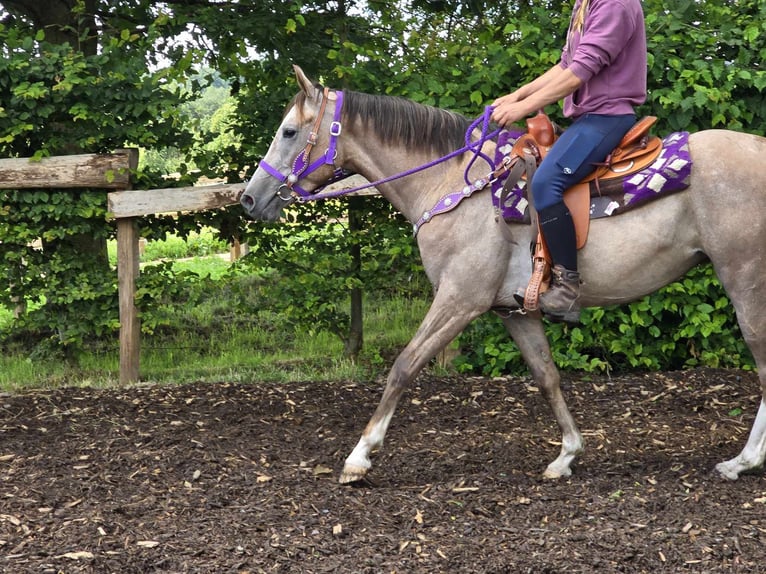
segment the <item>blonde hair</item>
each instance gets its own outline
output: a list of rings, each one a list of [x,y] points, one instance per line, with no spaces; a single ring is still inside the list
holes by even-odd
[[[582,0],[580,5],[574,17],[572,27],[573,31],[582,32],[583,27],[585,18],[589,5],[589,0]]]

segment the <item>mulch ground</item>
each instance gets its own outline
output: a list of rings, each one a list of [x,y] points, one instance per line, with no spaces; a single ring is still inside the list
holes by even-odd
[[[420,377],[400,406],[384,448],[375,459],[370,480],[360,487],[338,486],[337,476],[380,396],[383,383],[355,384],[316,382],[289,385],[220,383],[102,390],[68,389],[0,396],[0,571],[14,574],[79,573],[417,573],[766,572],[766,476],[759,472],[729,483],[711,472],[715,464],[740,452],[759,403],[759,385],[753,373],[703,370],[607,378],[577,377],[565,379],[565,392],[586,440],[586,450],[569,479],[542,481],[541,473],[557,453],[560,436],[546,403],[528,378]]]

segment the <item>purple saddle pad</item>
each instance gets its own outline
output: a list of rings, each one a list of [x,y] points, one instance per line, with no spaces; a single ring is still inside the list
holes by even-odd
[[[610,180],[609,186],[601,185],[601,196],[591,194],[591,219],[616,215],[646,202],[674,192],[686,189],[689,185],[692,163],[688,146],[689,132],[678,132],[669,135],[663,139],[663,148],[656,161],[642,170],[620,179]],[[526,181],[521,180],[507,197],[503,205],[499,205],[502,186],[507,176],[503,176],[493,183],[492,191],[493,205],[500,210],[505,220],[509,222],[528,222],[529,218],[526,194]],[[517,131],[503,131],[499,134],[495,160],[496,165],[501,164],[502,158],[510,154],[514,143],[524,132]]]

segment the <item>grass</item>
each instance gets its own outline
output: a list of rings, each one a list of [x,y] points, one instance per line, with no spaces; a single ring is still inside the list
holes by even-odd
[[[259,309],[250,318],[237,312],[235,298],[248,291],[248,283],[264,280],[256,276],[225,277],[230,268],[228,260],[216,254],[190,257],[199,247],[187,250],[179,249],[177,238],[168,238],[173,247],[148,244],[143,265],[150,265],[172,253],[180,257],[173,261],[173,269],[191,271],[210,280],[198,282],[204,290],[199,300],[189,304],[182,302],[166,305],[167,322],[158,326],[153,334],[143,334],[141,344],[141,379],[146,382],[177,383],[200,381],[269,381],[346,380],[361,381],[375,379],[385,371],[393,355],[410,340],[427,309],[427,300],[367,295],[363,314],[365,346],[355,362],[343,356],[343,343],[334,335],[322,332],[300,332],[285,324],[283,318],[267,309]],[[23,389],[68,386],[104,387],[116,384],[119,376],[119,345],[116,339],[103,341],[73,362],[37,355],[33,348],[24,348],[18,343],[0,358],[0,390],[13,393]],[[0,332],[11,326],[14,317],[10,310],[0,307]],[[216,243],[205,238],[204,243],[212,246]],[[234,289],[231,282],[241,282]]]
[[[386,360],[380,354],[389,355],[401,349],[412,336],[427,308],[425,300],[405,301],[401,299],[370,299],[363,313],[365,345],[360,357],[353,361],[343,356],[343,345],[339,338],[327,332],[302,332],[282,324],[279,316],[265,309],[252,318],[240,317],[226,311],[226,301],[208,302],[185,311],[179,321],[187,320],[191,324],[220,326],[207,330],[203,338],[194,332],[169,340],[145,336],[142,348],[142,377],[157,382],[225,380],[230,381],[254,380],[287,382],[310,380],[368,380],[377,376],[385,367]]]
[[[263,328],[256,318],[248,327],[242,320],[228,328],[207,331],[203,336],[191,331],[171,338],[160,335],[143,335],[141,348],[141,381],[165,383],[177,383],[201,381],[268,381],[287,382],[313,380],[347,380],[360,381],[373,379],[385,372],[387,360],[381,354],[389,357],[403,347],[413,334],[427,307],[426,301],[388,300],[370,303],[364,311],[365,348],[356,362],[344,357],[342,341],[328,333],[303,333]],[[13,355],[0,357],[0,389],[11,393],[22,389],[67,386],[105,387],[115,384],[119,373],[119,358],[117,342],[113,341],[102,349],[80,357],[76,366],[57,360],[31,358],[18,349]],[[186,311],[191,315],[205,316],[205,306]],[[186,318],[191,323],[199,323],[200,318]]]
[[[207,276],[214,280],[219,280],[230,270],[230,264],[227,258],[225,258],[213,255],[214,256],[185,258],[173,262],[173,268],[177,271],[189,271],[197,274],[203,277]],[[153,262],[149,262],[144,265],[149,265]]]
[[[220,380],[235,381],[252,380],[285,382],[317,379],[354,380],[366,379],[374,375],[375,367],[380,367],[379,357],[363,356],[355,362],[343,357],[343,345],[338,338],[326,333],[292,333],[292,339],[287,343],[283,343],[284,333],[266,331],[254,325],[250,328],[239,328],[216,333],[202,341],[191,336],[186,341],[176,340],[172,345],[162,344],[158,345],[147,339],[142,350],[142,374],[145,379],[162,382],[177,381],[205,381]],[[369,330],[372,323],[367,321]]]
[[[205,257],[215,254],[228,252],[228,247],[225,241],[219,239],[214,229],[205,227],[198,232],[191,232],[186,239],[169,233],[164,240],[146,241],[140,258],[142,262],[177,259],[195,257]],[[116,265],[117,251],[116,240],[110,240],[107,245],[109,261],[112,265]]]

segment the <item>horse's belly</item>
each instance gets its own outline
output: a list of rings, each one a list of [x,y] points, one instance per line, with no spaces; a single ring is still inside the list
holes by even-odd
[[[702,252],[696,223],[689,208],[689,189],[622,215],[592,222],[587,244],[579,253],[578,262],[582,278],[582,303],[586,306],[601,306],[631,301],[653,292],[683,276],[687,271],[707,258]]]

